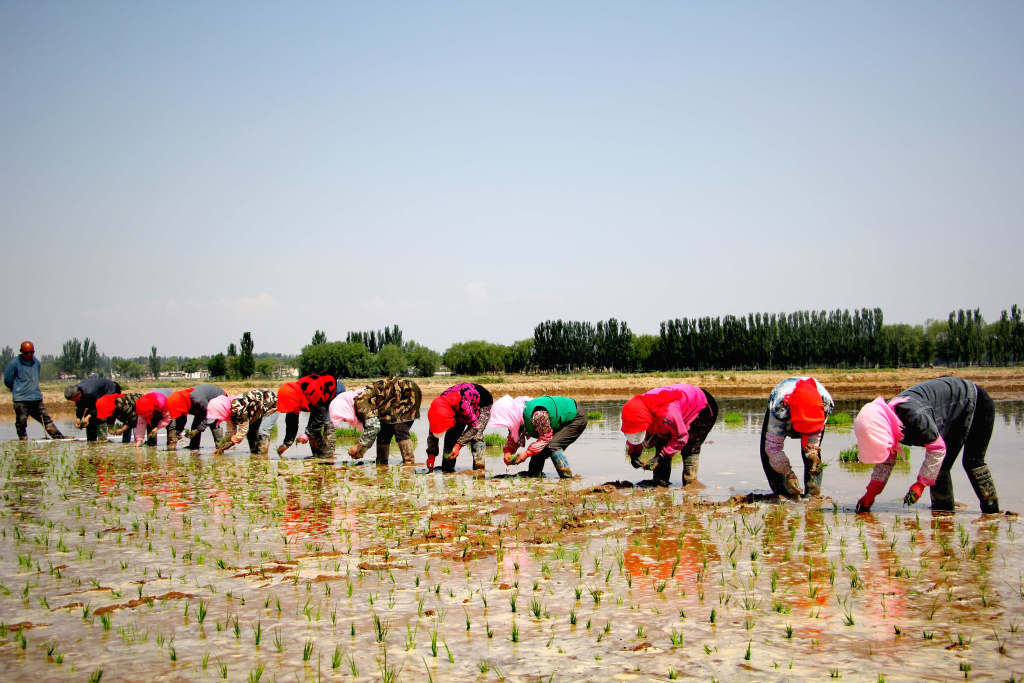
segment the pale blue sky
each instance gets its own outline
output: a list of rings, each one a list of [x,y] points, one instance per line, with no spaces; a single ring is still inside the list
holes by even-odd
[[[1024,299],[1020,266],[1024,234],[1024,2],[567,2],[507,3],[12,2],[0,0],[0,223],[4,236],[3,288],[7,293],[0,346],[32,337],[42,352],[55,352],[65,338],[90,336],[111,355],[216,353],[251,329],[258,350],[297,353],[319,327],[332,339],[397,322],[407,336],[442,352],[453,342],[480,339],[505,343],[528,337],[543,319],[623,319],[637,333],[656,333],[659,321],[674,317],[880,306],[890,322],[920,323],[962,307],[980,307],[987,320]]]

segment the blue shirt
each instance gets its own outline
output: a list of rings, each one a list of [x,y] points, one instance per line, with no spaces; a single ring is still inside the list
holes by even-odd
[[[31,401],[41,401],[43,397],[39,385],[41,363],[35,357],[29,362],[24,361],[20,354],[9,362],[5,369],[4,376],[4,383],[12,392],[12,400],[16,402]]]

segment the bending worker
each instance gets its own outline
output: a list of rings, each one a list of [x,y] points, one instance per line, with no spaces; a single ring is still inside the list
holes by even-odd
[[[485,470],[485,443],[482,435],[488,423],[493,398],[489,391],[480,384],[462,383],[448,388],[432,401],[428,410],[429,434],[427,441],[427,466],[432,472],[442,434],[444,439],[441,472],[455,472],[455,462],[462,447],[471,442],[473,470]]]
[[[999,513],[998,498],[991,473],[985,459],[993,428],[995,411],[993,401],[984,389],[969,381],[953,377],[941,377],[912,386],[887,403],[881,396],[861,409],[854,422],[859,461],[875,465],[866,492],[857,504],[857,512],[869,511],[876,497],[886,485],[902,444],[925,447],[925,457],[915,481],[903,500],[908,506],[916,503],[926,487],[930,487],[932,510],[953,511],[955,506],[950,472],[962,448],[963,466],[979,500],[982,513]]]
[[[518,429],[511,430],[504,449],[504,460],[507,465],[514,465],[530,460],[526,476],[537,477],[542,476],[544,465],[549,457],[560,478],[571,478],[573,474],[563,451],[578,439],[585,429],[588,421],[586,413],[581,410],[574,399],[562,396],[551,396],[545,395],[525,401]],[[525,442],[527,435],[536,439],[527,448]],[[516,450],[524,447],[523,451],[517,455]]]
[[[696,482],[699,464],[700,448],[718,418],[718,405],[710,393],[698,386],[682,383],[657,388],[632,398],[624,404],[621,417],[621,430],[625,434],[630,461],[635,469],[641,466],[640,456],[645,448],[655,448],[655,459],[645,468],[653,470],[653,480],[640,483],[645,486],[669,486],[673,455],[681,452],[683,464],[683,486]]]
[[[348,449],[349,457],[360,458],[376,440],[376,465],[387,465],[389,461],[390,443],[393,437],[398,446],[404,466],[415,464],[414,447],[410,430],[414,421],[419,418],[422,397],[420,387],[414,381],[403,378],[393,377],[381,379],[358,390],[342,392],[331,403],[329,409],[330,420],[335,427],[345,423],[362,430],[358,442]]]
[[[804,463],[804,492],[809,496],[821,495],[822,465],[820,450],[826,421],[835,407],[829,392],[813,377],[793,377],[781,381],[771,392],[763,422],[760,445],[761,462],[772,492],[778,495],[800,496],[802,492],[799,481],[784,450],[785,437],[799,438],[802,458]]]
[[[298,429],[300,412],[309,411],[309,417],[305,431],[313,456],[333,456],[336,443],[335,429],[329,418],[328,409],[330,403],[338,393],[339,384],[334,377],[312,374],[282,385],[277,392],[277,412],[285,416],[285,433],[282,444],[277,449],[278,455],[282,455],[295,442]]]

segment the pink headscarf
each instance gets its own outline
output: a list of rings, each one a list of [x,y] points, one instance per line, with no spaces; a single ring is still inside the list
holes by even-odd
[[[366,389],[364,388],[357,390],[345,391],[334,398],[329,405],[329,416],[334,426],[338,427],[343,421],[359,429],[363,429],[363,423],[359,420],[354,407],[354,399]]]
[[[531,398],[527,396],[512,397],[506,394],[494,402],[491,408],[490,416],[487,427],[507,428],[514,436],[518,436],[519,430],[523,423],[523,412],[526,402]]]
[[[896,397],[888,404],[881,396],[863,406],[856,418],[853,425],[858,445],[858,459],[863,463],[876,464],[886,461],[903,439],[903,428],[902,424],[892,407],[907,400],[905,397]]]
[[[226,395],[221,395],[215,397],[208,402],[207,411],[206,415],[207,419],[219,423],[230,419],[231,405],[232,400],[240,397],[236,396],[230,397]]]

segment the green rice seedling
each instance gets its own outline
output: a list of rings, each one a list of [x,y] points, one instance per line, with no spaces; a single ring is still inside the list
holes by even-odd
[[[593,421],[599,421],[605,419],[603,411],[588,411],[587,416],[588,420]]]
[[[201,667],[203,671],[207,670],[210,654],[209,652],[206,652],[201,659]]]
[[[489,433],[484,435],[484,442],[487,447],[500,447],[504,445],[507,440],[499,434]]]
[[[855,622],[851,611],[847,610],[844,610],[844,614],[843,621],[844,625],[849,626],[853,626]]]
[[[972,668],[970,663],[965,661],[961,661],[959,665],[959,670],[964,673],[964,678],[967,679]]]
[[[519,643],[519,628],[514,618],[511,631],[511,641],[515,643]]]
[[[828,417],[828,424],[835,426],[843,426],[852,425],[853,419],[849,413],[844,411],[837,411]]]
[[[302,661],[309,661],[313,650],[314,644],[312,640],[306,640],[303,646],[303,650]]]
[[[331,664],[331,669],[337,669],[340,667],[342,659],[342,654],[340,649],[340,645],[336,645],[332,655]]]
[[[517,605],[518,591],[512,591],[509,596],[509,601],[511,612],[515,613],[517,610]]]
[[[198,613],[197,618],[199,624],[203,624],[207,615],[207,609],[208,607],[206,601],[200,600],[198,609]]]
[[[259,647],[263,632],[261,621],[258,621],[257,625],[253,629],[254,645]]]
[[[438,650],[437,645],[437,640],[438,636],[437,627],[435,626],[431,631],[430,635],[431,655],[436,658]]]
[[[168,649],[168,655],[171,662],[175,662],[177,658],[176,655],[176,650],[173,645],[170,645]]]
[[[787,624],[785,627],[785,638],[788,639],[792,639],[793,633],[793,628],[791,625]]]
[[[446,651],[447,657],[450,663],[454,663],[454,658],[448,646],[446,641],[443,641],[443,644]]]
[[[684,636],[682,632],[677,632],[674,628],[670,634],[670,640],[673,647],[679,647],[683,646],[684,642]]]
[[[104,631],[110,630],[111,622],[110,618],[107,613],[103,613],[100,618],[102,626]]]
[[[735,411],[730,411],[724,413],[722,417],[724,423],[731,425],[743,424],[743,416],[741,412]]]
[[[748,640],[748,645],[745,652],[744,659],[748,662],[751,658],[751,650],[752,640]]]
[[[477,667],[481,674],[487,674],[490,670],[490,666],[486,659],[481,660],[477,663]]]
[[[485,631],[488,639],[492,639],[494,634],[494,633],[490,626],[489,627],[489,622],[485,622]]]
[[[542,609],[542,605],[536,598],[532,598],[530,606],[534,617],[539,619],[541,615]]]
[[[273,642],[275,648],[278,653],[282,653],[284,650],[284,643],[281,634],[280,628],[276,629],[275,630]]]
[[[264,666],[261,662],[257,667],[249,672],[248,679],[249,683],[259,683],[260,680],[264,671]]]
[[[390,631],[390,626],[389,622],[381,620],[378,614],[372,613],[372,619],[373,619],[376,642],[381,643],[385,643]]]
[[[840,673],[838,668],[830,668],[829,670],[830,678],[838,678],[840,677]]]
[[[710,614],[709,619],[709,623],[714,624],[716,621],[716,612],[715,608],[712,608]]]
[[[90,673],[89,679],[90,683],[99,683],[102,677],[103,673],[103,669],[97,669]]]

